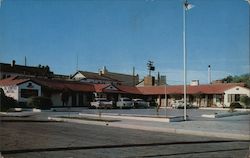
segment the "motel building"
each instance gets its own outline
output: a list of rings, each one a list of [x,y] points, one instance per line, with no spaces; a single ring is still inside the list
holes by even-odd
[[[88,107],[95,97],[107,98],[109,100],[116,101],[122,97],[128,97],[132,99],[137,98],[141,98],[149,102],[155,101],[160,106],[165,106],[165,95],[167,98],[167,106],[172,106],[172,103],[176,100],[183,100],[183,85],[150,86],[138,87],[122,85],[104,84],[83,83],[83,82],[68,80],[62,80],[28,77],[24,77],[16,76],[0,80],[0,87],[5,91],[5,95],[13,98],[18,101],[21,105],[26,103],[29,97],[36,96],[43,96],[51,98],[54,107],[64,105],[61,98],[63,94],[68,94],[68,103],[64,106]],[[229,107],[231,103],[240,101],[240,96],[246,96],[250,97],[250,89],[246,88],[243,83],[219,83],[221,84],[195,85],[187,85],[187,102],[192,105],[199,107]]]
[[[196,85],[187,85],[187,103],[194,106],[199,107],[229,107],[232,102],[238,102],[240,101],[240,97],[245,96],[246,96],[250,97],[250,89],[246,88],[243,83],[220,83],[222,84],[218,84]],[[174,101],[177,100],[183,100],[183,89],[184,89],[183,85],[167,85],[165,86],[160,86],[142,87],[138,87],[141,92],[141,93],[148,97],[146,98],[151,98],[155,99],[160,106],[165,106],[165,95],[167,99],[167,106],[172,106]]]

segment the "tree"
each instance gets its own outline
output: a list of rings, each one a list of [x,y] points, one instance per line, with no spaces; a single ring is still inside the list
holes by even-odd
[[[13,108],[17,106],[18,105],[16,100],[10,97],[6,96],[3,89],[1,87],[0,89],[0,111],[7,111],[11,108]]]
[[[245,74],[238,76],[234,76],[234,77],[230,75],[225,78],[224,78],[221,80],[227,83],[245,83],[248,88],[250,88],[250,73],[246,74]]]

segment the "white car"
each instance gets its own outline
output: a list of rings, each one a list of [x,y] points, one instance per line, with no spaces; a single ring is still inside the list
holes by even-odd
[[[142,99],[133,99],[133,104],[135,108],[149,108],[149,102],[147,102]]]
[[[183,109],[184,107],[184,101],[182,100],[175,100],[172,105],[173,108],[179,109]],[[186,108],[189,109],[194,108],[198,108],[198,106],[194,106],[187,102]]]
[[[105,98],[95,98],[95,101],[90,103],[91,107],[96,108],[107,108],[111,109],[113,106],[113,102],[111,101],[109,101]]]
[[[131,99],[127,98],[122,98],[118,99],[118,100],[116,104],[118,108],[133,108],[133,103]]]
[[[172,107],[175,108],[184,108],[184,101],[182,100],[174,100],[172,104]]]

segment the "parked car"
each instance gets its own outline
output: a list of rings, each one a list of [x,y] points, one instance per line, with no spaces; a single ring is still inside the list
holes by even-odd
[[[118,99],[118,100],[116,104],[118,108],[133,108],[133,103],[131,99],[127,98],[122,98]]]
[[[142,99],[133,99],[133,104],[134,108],[149,108],[149,102],[147,102]]]
[[[172,107],[178,109],[183,109],[184,107],[184,101],[182,100],[176,100],[172,103]],[[188,109],[195,108],[199,108],[196,106],[192,105],[189,103],[188,102],[186,108]]]
[[[111,101],[109,101],[105,98],[95,98],[95,100],[94,101],[90,103],[92,109],[93,108],[100,108],[111,109],[113,106],[113,102]]]

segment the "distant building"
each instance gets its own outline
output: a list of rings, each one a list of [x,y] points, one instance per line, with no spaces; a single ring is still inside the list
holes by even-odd
[[[118,85],[135,86],[139,81],[139,76],[137,75],[133,76],[133,75],[124,74],[120,73],[110,72],[105,67],[97,73],[85,71],[79,71],[74,74],[71,78],[74,80],[77,80],[82,82],[100,84],[109,84]]]
[[[99,73],[101,76],[116,80],[120,81],[121,83],[121,85],[132,86],[138,85],[136,84],[139,83],[139,77],[138,73],[137,75],[131,75],[119,73],[111,72],[108,71],[105,66],[104,66],[102,70],[99,71]]]
[[[16,65],[16,63],[14,59],[11,64],[5,63],[0,63],[0,79],[3,79],[14,76],[19,76],[34,77],[38,77],[49,78],[53,77],[53,72],[51,71],[50,70],[49,66],[42,66],[34,67],[32,66]]]
[[[82,82],[96,84],[110,84],[119,85],[120,83],[120,81],[106,77],[102,75],[99,73],[90,72],[86,71],[79,71],[75,73],[71,78],[71,79]]]
[[[192,86],[198,86],[199,84],[199,80],[192,80],[190,84]]]

